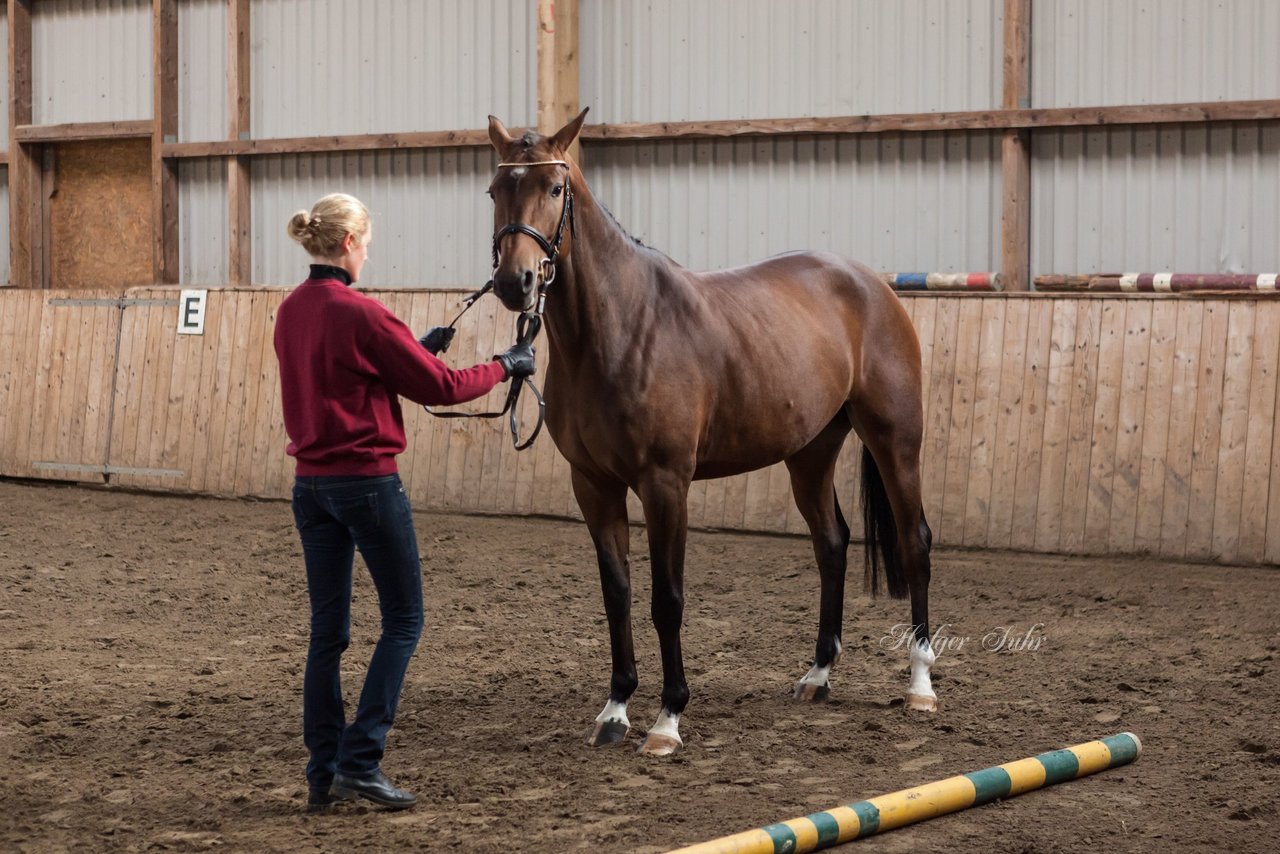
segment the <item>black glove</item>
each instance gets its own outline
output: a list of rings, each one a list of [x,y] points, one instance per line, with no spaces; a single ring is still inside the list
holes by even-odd
[[[536,372],[535,357],[535,349],[528,343],[519,343],[514,345],[505,352],[492,357],[503,366],[507,378],[516,377],[527,377],[532,375]]]
[[[447,351],[454,336],[456,330],[450,327],[437,326],[431,329],[419,339],[421,345],[434,355]]]

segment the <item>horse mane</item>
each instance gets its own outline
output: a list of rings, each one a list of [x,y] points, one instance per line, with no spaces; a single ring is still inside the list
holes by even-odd
[[[647,245],[639,239],[632,235],[626,228],[617,218],[606,205],[596,199],[597,204],[620,231],[626,237],[639,247],[649,249],[656,249]]]

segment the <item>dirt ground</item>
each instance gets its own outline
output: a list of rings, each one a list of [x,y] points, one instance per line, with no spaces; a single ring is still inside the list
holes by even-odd
[[[287,504],[136,494],[121,491],[0,481],[0,850],[20,852],[174,850],[274,851],[397,850],[657,852],[1126,730],[1140,734],[1145,750],[1137,764],[857,842],[871,851],[1271,851],[1279,824],[1280,576],[1273,570],[985,552],[937,552],[932,593],[934,629],[949,640],[935,673],[942,709],[937,716],[905,716],[906,652],[883,649],[881,639],[909,618],[905,602],[867,600],[853,576],[846,609],[844,659],[833,673],[831,702],[811,707],[790,701],[791,684],[807,670],[816,628],[817,577],[807,539],[698,532],[690,536],[684,650],[693,697],[682,725],[686,749],[669,759],[642,758],[632,750],[658,711],[660,668],[648,611],[647,558],[634,559],[636,631],[641,683],[630,709],[634,728],[627,747],[592,751],[581,740],[607,695],[608,646],[592,549],[579,522],[417,514],[427,593],[427,629],[410,673],[383,768],[421,797],[418,808],[401,814],[350,806],[332,815],[306,815],[300,696],[307,618],[300,553]],[[378,630],[372,586],[361,575],[344,675],[350,702]],[[993,650],[993,630],[1033,641]]]

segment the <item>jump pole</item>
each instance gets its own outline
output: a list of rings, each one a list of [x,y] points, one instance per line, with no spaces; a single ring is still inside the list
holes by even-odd
[[[682,848],[669,854],[804,854],[918,822],[1131,763],[1142,751],[1138,736],[1125,732],[1112,736],[907,789],[776,824]]]

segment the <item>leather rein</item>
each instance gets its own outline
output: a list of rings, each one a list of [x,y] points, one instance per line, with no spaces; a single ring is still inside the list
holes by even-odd
[[[576,233],[571,186],[567,176],[564,185],[564,200],[561,216],[554,236],[550,241],[541,233],[525,223],[510,223],[496,232],[492,242],[492,262],[495,273],[499,265],[499,244],[508,234],[524,234],[535,240],[544,253],[538,267],[538,299],[534,309],[521,313],[517,320],[517,344],[532,345],[542,327],[542,318],[548,286],[555,280],[557,261],[567,222],[571,233]],[[521,451],[530,447],[541,431],[545,418],[545,404],[539,388],[528,377],[513,377],[505,402],[501,410],[487,413],[470,413],[453,411],[439,412],[424,404],[423,409],[437,418],[498,418],[509,413],[509,426],[515,451]],[[527,440],[520,441],[517,403],[521,392],[526,384],[536,398],[538,408],[537,421]],[[491,277],[483,287],[466,298],[462,309],[447,326],[454,328],[462,316],[482,297],[493,289],[495,280]],[[516,168],[547,165],[569,166],[564,160],[545,160],[522,163],[500,162],[498,168]]]

